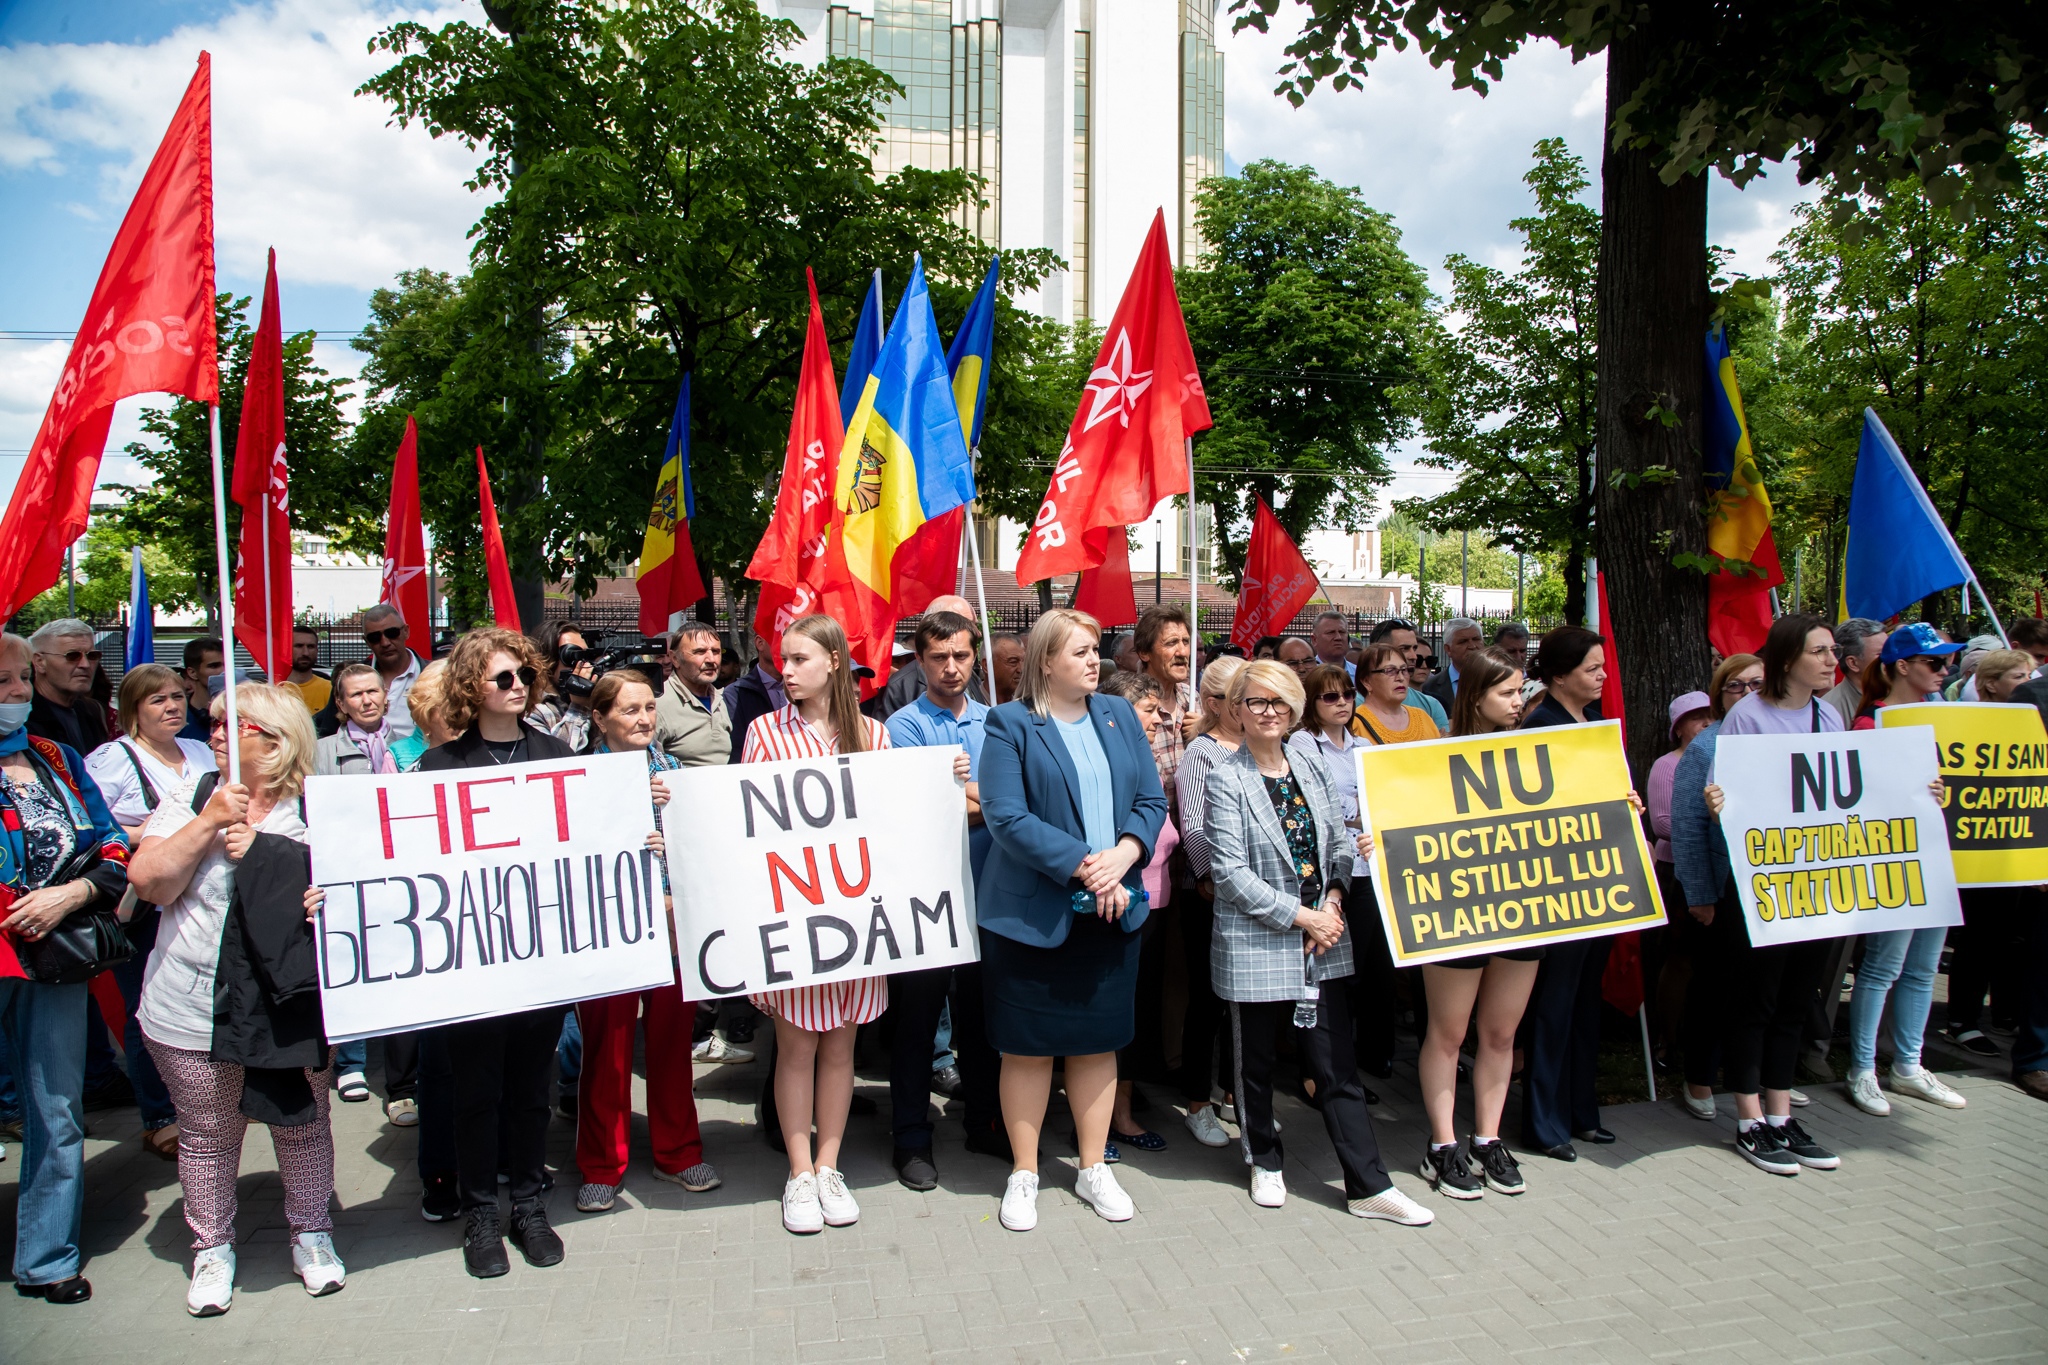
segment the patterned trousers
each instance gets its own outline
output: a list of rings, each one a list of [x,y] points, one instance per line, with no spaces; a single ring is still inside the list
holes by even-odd
[[[238,1064],[214,1062],[207,1053],[176,1048],[145,1038],[176,1108],[179,1131],[179,1174],[195,1251],[234,1243],[237,1208],[236,1188],[242,1146],[249,1122],[240,1112],[244,1071]],[[292,1235],[333,1230],[330,1208],[334,1191],[334,1149],[329,1117],[330,1070],[307,1073],[317,1107],[316,1119],[300,1126],[269,1128],[285,1195],[285,1212]]]

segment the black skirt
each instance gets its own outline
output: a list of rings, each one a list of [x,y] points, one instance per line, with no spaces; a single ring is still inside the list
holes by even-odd
[[[1067,940],[1056,948],[1034,947],[982,930],[980,941],[988,1043],[1000,1053],[1033,1057],[1072,1057],[1114,1052],[1131,1044],[1135,1031],[1135,998],[1142,936],[1092,914],[1074,916]]]

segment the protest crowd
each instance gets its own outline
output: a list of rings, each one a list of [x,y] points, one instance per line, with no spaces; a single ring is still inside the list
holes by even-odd
[[[394,460],[383,599],[359,618],[366,661],[320,673],[321,636],[292,620],[282,396],[274,268],[251,358],[238,448],[277,454],[236,464],[242,552],[230,571],[219,444],[214,445],[221,634],[185,644],[179,669],[134,654],[112,690],[92,627],[68,616],[0,641],[0,1117],[19,1132],[15,1291],[54,1305],[84,1302],[85,1111],[133,1103],[148,1152],[176,1163],[193,1255],[187,1311],[225,1314],[236,1289],[237,1169],[251,1124],[269,1128],[295,1273],[312,1296],[339,1292],[333,1105],[379,1103],[390,1127],[415,1134],[420,1211],[478,1279],[564,1261],[557,1209],[599,1218],[641,1174],[700,1195],[724,1183],[697,1119],[696,1066],[759,1066],[758,1131],[789,1160],[778,1216],[791,1235],[828,1235],[892,1192],[851,1187],[843,1153],[886,1130],[902,1187],[938,1187],[933,1096],[957,1101],[968,1154],[1010,1167],[995,1217],[1015,1234],[1038,1226],[1041,1179],[1071,1152],[1078,1199],[1108,1222],[1143,1217],[1116,1167],[1191,1141],[1261,1209],[1288,1202],[1280,1095],[1321,1115],[1352,1216],[1419,1229],[1459,1202],[1520,1195],[1585,1145],[1611,1144],[1597,1073],[1609,966],[1632,957],[1687,1111],[1731,1151],[1728,1180],[1839,1169],[1797,1083],[1838,1080],[1857,1109],[1966,1106],[1924,1056],[1945,951],[1947,1042],[1983,1058],[2009,1033],[2013,1084],[2048,1100],[2047,625],[2037,617],[1961,642],[1905,611],[1975,577],[1907,496],[1865,492],[1865,470],[1909,472],[1873,414],[1859,460],[1848,565],[1845,620],[1774,611],[1761,583],[1716,603],[1715,667],[1674,698],[1631,695],[1626,723],[1662,734],[1666,750],[1638,783],[1624,755],[1617,639],[1600,619],[1548,629],[1380,618],[1361,639],[1335,610],[1299,627],[1316,575],[1261,503],[1229,639],[1202,637],[1187,607],[1132,601],[1124,530],[1192,487],[1192,437],[1211,421],[1174,287],[1162,216],[1154,220],[1015,572],[1021,584],[1079,573],[1072,595],[1011,635],[957,589],[988,382],[999,258],[948,351],[917,265],[877,351],[839,388],[815,287],[775,511],[746,575],[760,586],[746,654],[697,611],[710,597],[690,544],[686,375],[639,564],[640,629],[625,646],[557,620],[522,631],[481,447],[477,493],[492,620],[434,640],[411,421]],[[183,360],[139,345],[66,375],[0,532],[0,603],[10,617],[52,582],[84,519],[51,490],[90,490],[109,405],[135,391],[217,400],[210,263],[204,281],[111,268],[90,316],[125,316],[133,294],[193,329]],[[1412,1036],[1428,1142],[1383,1148],[1371,1113]],[[131,217],[115,257],[176,259],[149,236],[211,223],[209,212]],[[1725,337],[1708,336],[1710,385],[1728,384],[1728,478],[1751,478]],[[170,138],[136,202],[176,202],[181,170]],[[573,1195],[545,1160],[555,1122],[574,1123]],[[887,1055],[888,1107],[855,1093],[862,1052]],[[1849,973],[1847,1076],[1825,1060]],[[634,1076],[643,1035],[648,1152],[634,1150]],[[1897,569],[1879,602],[1858,553]],[[1769,525],[1716,552],[1749,562]]]

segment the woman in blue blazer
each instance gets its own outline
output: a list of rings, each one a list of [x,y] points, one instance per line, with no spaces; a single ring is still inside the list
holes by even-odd
[[[1080,1160],[1076,1191],[1106,1220],[1128,1220],[1135,1210],[1103,1158],[1114,1102],[1117,1051],[1132,1041],[1140,930],[1149,912],[1140,879],[1168,809],[1143,725],[1122,698],[1096,694],[1101,626],[1087,614],[1061,608],[1040,616],[1027,641],[1018,699],[993,709],[986,722],[979,795],[993,846],[976,884],[988,1039],[1003,1055],[1000,1097],[1016,1163],[1000,1209],[1003,1226],[1021,1232],[1036,1226],[1037,1150],[1056,1058],[1066,1057],[1066,1090],[1076,1122]]]

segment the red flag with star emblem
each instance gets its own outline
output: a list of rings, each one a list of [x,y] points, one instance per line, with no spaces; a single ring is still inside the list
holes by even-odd
[[[423,660],[433,658],[433,637],[417,465],[417,427],[410,413],[396,454],[390,492],[380,603],[394,607],[409,628],[408,646]]]
[[[1146,520],[1163,497],[1190,492],[1185,439],[1212,426],[1211,418],[1172,279],[1163,210],[1154,221],[1103,341],[1043,501],[1019,558],[1016,576],[1021,585],[1102,565],[1114,536],[1123,536],[1125,526]]]
[[[1260,637],[1281,632],[1313,597],[1319,584],[1313,569],[1262,497],[1258,499],[1249,540],[1230,642],[1249,653]]]

